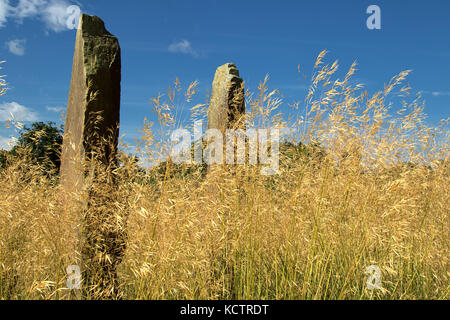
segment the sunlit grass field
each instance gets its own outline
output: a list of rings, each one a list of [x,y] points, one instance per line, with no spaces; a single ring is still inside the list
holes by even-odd
[[[146,119],[137,151],[141,159],[155,166],[144,172],[133,159],[122,152],[120,156],[121,167],[116,170],[118,185],[105,205],[114,212],[109,223],[126,235],[126,251],[117,271],[122,299],[449,299],[449,198],[450,172],[448,123],[445,119],[438,128],[427,126],[422,100],[405,82],[408,70],[397,75],[379,92],[369,95],[362,86],[351,81],[357,66],[352,66],[344,78],[336,81],[338,62],[327,64],[323,51],[316,61],[308,94],[290,107],[290,115],[281,115],[282,93],[269,89],[269,78],[265,79],[254,93],[247,92],[247,128],[289,128],[288,141],[280,149],[280,174],[273,176],[261,176],[259,166],[217,166],[208,171],[202,166],[177,166],[169,161],[157,165],[158,160],[168,159],[170,133],[179,126],[178,103],[190,104],[197,93],[195,81],[184,90],[177,80],[165,95],[150,100],[159,122],[153,124]],[[0,299],[73,299],[77,296],[67,288],[66,266],[77,264],[77,234],[79,210],[63,211],[57,175],[50,175],[37,164],[29,161],[25,150],[19,158],[9,159],[10,165],[0,173]],[[368,290],[366,269],[374,265],[381,269],[381,290]],[[194,105],[191,120],[205,118],[207,105]]]

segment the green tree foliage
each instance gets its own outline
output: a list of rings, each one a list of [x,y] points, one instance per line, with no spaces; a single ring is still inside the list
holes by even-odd
[[[7,158],[8,152],[4,150],[0,150],[0,169],[4,169],[6,166],[7,162]]]
[[[57,127],[55,123],[51,122],[46,123],[42,122],[32,123],[31,129],[30,127],[24,127],[21,133],[16,146],[11,151],[12,156],[18,156],[20,153],[25,151],[30,157],[33,160],[40,164],[45,169],[55,169],[59,170],[61,162],[60,157],[63,139],[63,131],[62,127]]]

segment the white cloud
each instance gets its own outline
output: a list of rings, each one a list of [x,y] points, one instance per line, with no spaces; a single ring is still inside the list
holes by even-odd
[[[8,138],[0,136],[0,150],[7,150],[7,151],[11,150],[13,146],[17,143],[17,139],[13,137]]]
[[[64,111],[66,109],[63,107],[46,107],[47,111],[51,112],[60,113]]]
[[[17,7],[13,8],[14,16],[16,18],[20,21],[25,18],[32,17],[39,15],[42,10],[42,9],[46,4],[47,0],[19,0]]]
[[[191,43],[187,40],[181,40],[181,41],[174,43],[169,46],[168,51],[171,53],[179,53],[191,55],[194,57],[198,57],[199,55],[192,47]]]
[[[33,122],[38,120],[38,114],[32,110],[16,102],[10,102],[6,103],[0,104],[0,121],[7,121],[12,120],[22,122]]]
[[[6,23],[10,10],[9,0],[0,0],[0,27],[1,27]]]
[[[8,46],[9,51],[15,55],[19,56],[23,56],[25,53],[25,47],[26,41],[25,39],[19,40],[21,39],[15,39],[17,40],[12,40],[8,42],[6,42],[7,48]]]
[[[59,32],[69,29],[67,24],[69,20],[73,19],[78,20],[72,17],[74,12],[67,9],[74,3],[67,0],[19,0],[19,1],[16,7],[10,7],[8,0],[0,0],[0,27],[2,27],[7,20],[8,16],[14,19],[19,23],[22,23],[25,18],[36,18],[42,21],[48,30]]]
[[[68,8],[71,4],[66,1],[62,0],[53,0],[43,11],[42,18],[48,29],[56,32],[60,32],[68,29],[67,26],[67,22],[71,14],[67,12]]]
[[[441,96],[450,96],[450,92],[442,92],[434,91],[436,92],[432,92],[431,94],[436,97]]]

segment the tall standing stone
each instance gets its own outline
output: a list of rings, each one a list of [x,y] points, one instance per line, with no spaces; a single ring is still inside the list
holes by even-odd
[[[61,182],[64,187],[69,189],[78,188],[83,182],[83,175],[77,162],[91,152],[100,145],[102,139],[112,140],[113,145],[117,146],[118,134],[118,127],[120,119],[121,73],[121,52],[118,40],[106,30],[104,23],[100,18],[83,14],[80,18],[79,28],[77,32],[69,97],[68,101],[62,157],[61,172]],[[93,120],[99,114],[102,119],[97,125],[93,125]],[[104,154],[104,160],[109,159],[111,154]]]
[[[208,111],[208,129],[217,129],[223,132],[227,129],[233,128],[236,126],[242,127],[243,117],[245,114],[245,99],[244,82],[242,78],[240,77],[239,72],[235,65],[231,63],[227,63],[217,69],[213,84],[210,103]]]
[[[118,140],[118,129],[120,118],[121,76],[121,51],[118,39],[107,31],[103,22],[100,18],[83,14],[80,18],[79,27],[77,32],[69,97],[68,102],[61,162],[61,185],[63,190],[65,211],[69,206],[74,210],[76,195],[85,194],[83,207],[75,210],[80,217],[81,230],[79,230],[77,247],[82,254],[82,268],[88,283],[108,293],[103,295],[97,293],[94,298],[113,297],[117,287],[116,280],[116,268],[121,259],[124,248],[123,236],[115,223],[114,210],[112,209],[116,188],[113,171],[115,166]],[[88,172],[84,166],[86,159],[95,159],[99,165],[94,169],[89,169],[90,179],[96,183],[95,187],[90,186],[86,191],[85,184]]]

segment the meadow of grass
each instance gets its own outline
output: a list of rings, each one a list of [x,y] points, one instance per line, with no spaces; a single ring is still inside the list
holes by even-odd
[[[289,143],[284,143],[280,157],[280,175],[262,176],[257,166],[215,167],[206,173],[203,166],[175,166],[169,161],[144,172],[132,158],[121,153],[121,166],[115,171],[118,187],[108,198],[112,224],[125,235],[126,249],[117,270],[122,299],[449,299],[449,194],[450,176],[448,122],[443,120],[440,128],[434,128],[426,124],[421,96],[412,96],[410,87],[403,85],[408,70],[399,74],[379,92],[369,95],[360,84],[352,84],[353,65],[343,80],[333,80],[339,64],[326,64],[324,51],[319,56],[314,69],[310,88],[304,101],[293,105],[289,118],[278,113],[282,100],[278,91],[268,90],[268,79],[262,82],[255,93],[247,92],[247,127],[289,128]],[[26,153],[9,161],[9,166],[0,173],[0,299],[69,299],[75,297],[66,287],[66,267],[77,263],[76,241],[79,211],[62,211],[59,180],[28,159]],[[151,164],[166,157],[170,147],[167,141],[171,131],[178,126],[177,94],[188,104],[196,91],[196,83],[191,84],[183,95],[178,80],[165,95],[151,100],[160,124],[154,125],[146,120],[137,152]],[[380,266],[382,278],[382,290],[368,290],[366,270],[371,265]],[[192,108],[192,120],[204,117],[206,106],[198,104]],[[398,97],[399,108],[390,105],[390,96]]]

